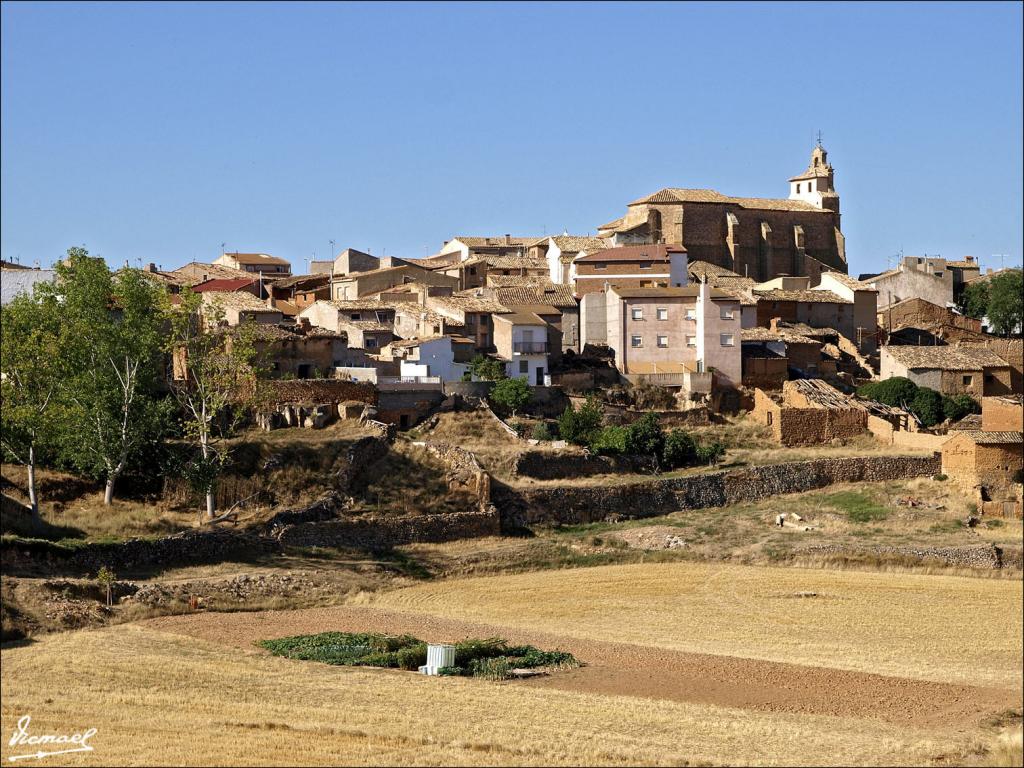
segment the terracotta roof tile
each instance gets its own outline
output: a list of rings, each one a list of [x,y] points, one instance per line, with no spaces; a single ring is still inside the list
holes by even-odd
[[[910,369],[959,370],[971,371],[980,370],[985,367],[1008,367],[1008,363],[993,352],[984,347],[944,346],[903,346],[889,345],[883,348],[898,362]]]
[[[1024,435],[1018,431],[1004,431],[998,432],[994,431],[966,430],[958,433],[967,437],[977,444],[1019,444],[1024,442]]]
[[[713,190],[707,189],[665,188],[648,196],[632,202],[628,206],[655,203],[711,203],[732,204],[749,209],[803,211],[822,213],[831,213],[806,202],[786,199],[751,198],[727,196]]]
[[[681,245],[650,244],[648,245],[636,245],[603,249],[577,258],[574,263],[608,262],[615,261],[651,261],[669,263],[669,253],[686,253],[686,249]]]
[[[852,302],[828,290],[791,290],[774,289],[765,291],[753,290],[754,300],[779,301],[789,301],[809,303],[825,303],[852,304]]]

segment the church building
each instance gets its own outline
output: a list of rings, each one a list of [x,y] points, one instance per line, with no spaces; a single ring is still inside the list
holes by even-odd
[[[613,246],[653,243],[677,244],[685,248],[691,261],[710,262],[760,282],[787,275],[809,276],[814,282],[823,271],[847,272],[844,236],[841,232],[839,197],[834,188],[834,171],[827,159],[827,152],[819,142],[813,149],[807,170],[789,179],[789,197],[785,199],[731,197],[709,189],[667,188],[628,204],[626,215],[598,228],[598,237],[609,239]]]

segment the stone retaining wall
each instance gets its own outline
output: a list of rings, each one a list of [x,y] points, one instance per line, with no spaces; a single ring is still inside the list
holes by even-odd
[[[501,510],[503,527],[508,531],[539,524],[576,524],[600,521],[611,515],[639,518],[662,515],[681,510],[723,506],[759,500],[780,494],[804,492],[838,483],[883,481],[934,475],[940,471],[940,457],[885,456],[870,457],[829,458],[680,477],[611,485],[585,486],[567,486],[531,489],[503,486],[495,490],[495,500]]]
[[[157,539],[134,539],[123,542],[86,544],[71,548],[45,541],[31,540],[4,541],[2,547],[2,564],[4,574],[29,576],[41,571],[94,577],[101,566],[108,566],[118,575],[147,574],[171,567],[245,559],[262,554],[280,552],[280,546],[276,541],[252,534],[217,529],[200,531],[190,531]]]
[[[622,463],[608,457],[579,452],[565,452],[534,450],[527,450],[517,456],[512,468],[512,473],[517,476],[543,480],[568,479],[613,473],[622,470]]]
[[[825,556],[851,559],[855,560],[865,556],[884,559],[894,559],[909,558],[913,560],[935,561],[945,566],[987,569],[1020,569],[1020,551],[1005,551],[997,546],[990,544],[981,546],[947,547],[906,547],[890,546],[852,547],[840,545],[824,545],[808,547],[797,551],[797,555]]]
[[[500,534],[500,519],[493,507],[486,512],[453,513],[399,517],[370,517],[323,522],[303,523],[286,527],[277,538],[282,545],[301,546],[346,547],[375,550],[384,550],[400,545],[419,542],[442,542]]]

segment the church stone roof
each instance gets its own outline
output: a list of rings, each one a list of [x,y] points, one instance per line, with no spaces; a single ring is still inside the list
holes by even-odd
[[[821,212],[831,213],[806,202],[796,200],[761,198],[751,198],[727,196],[713,190],[705,189],[665,188],[646,197],[630,202],[628,206],[657,203],[713,203],[737,205],[742,208],[758,210],[775,210]]]

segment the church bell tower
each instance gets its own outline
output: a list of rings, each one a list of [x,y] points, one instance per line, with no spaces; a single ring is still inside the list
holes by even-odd
[[[834,170],[827,160],[827,152],[821,144],[820,134],[816,145],[812,150],[810,162],[806,170],[802,173],[789,179],[790,187],[789,199],[802,201],[820,208],[834,211],[839,214],[839,197],[834,188]]]

